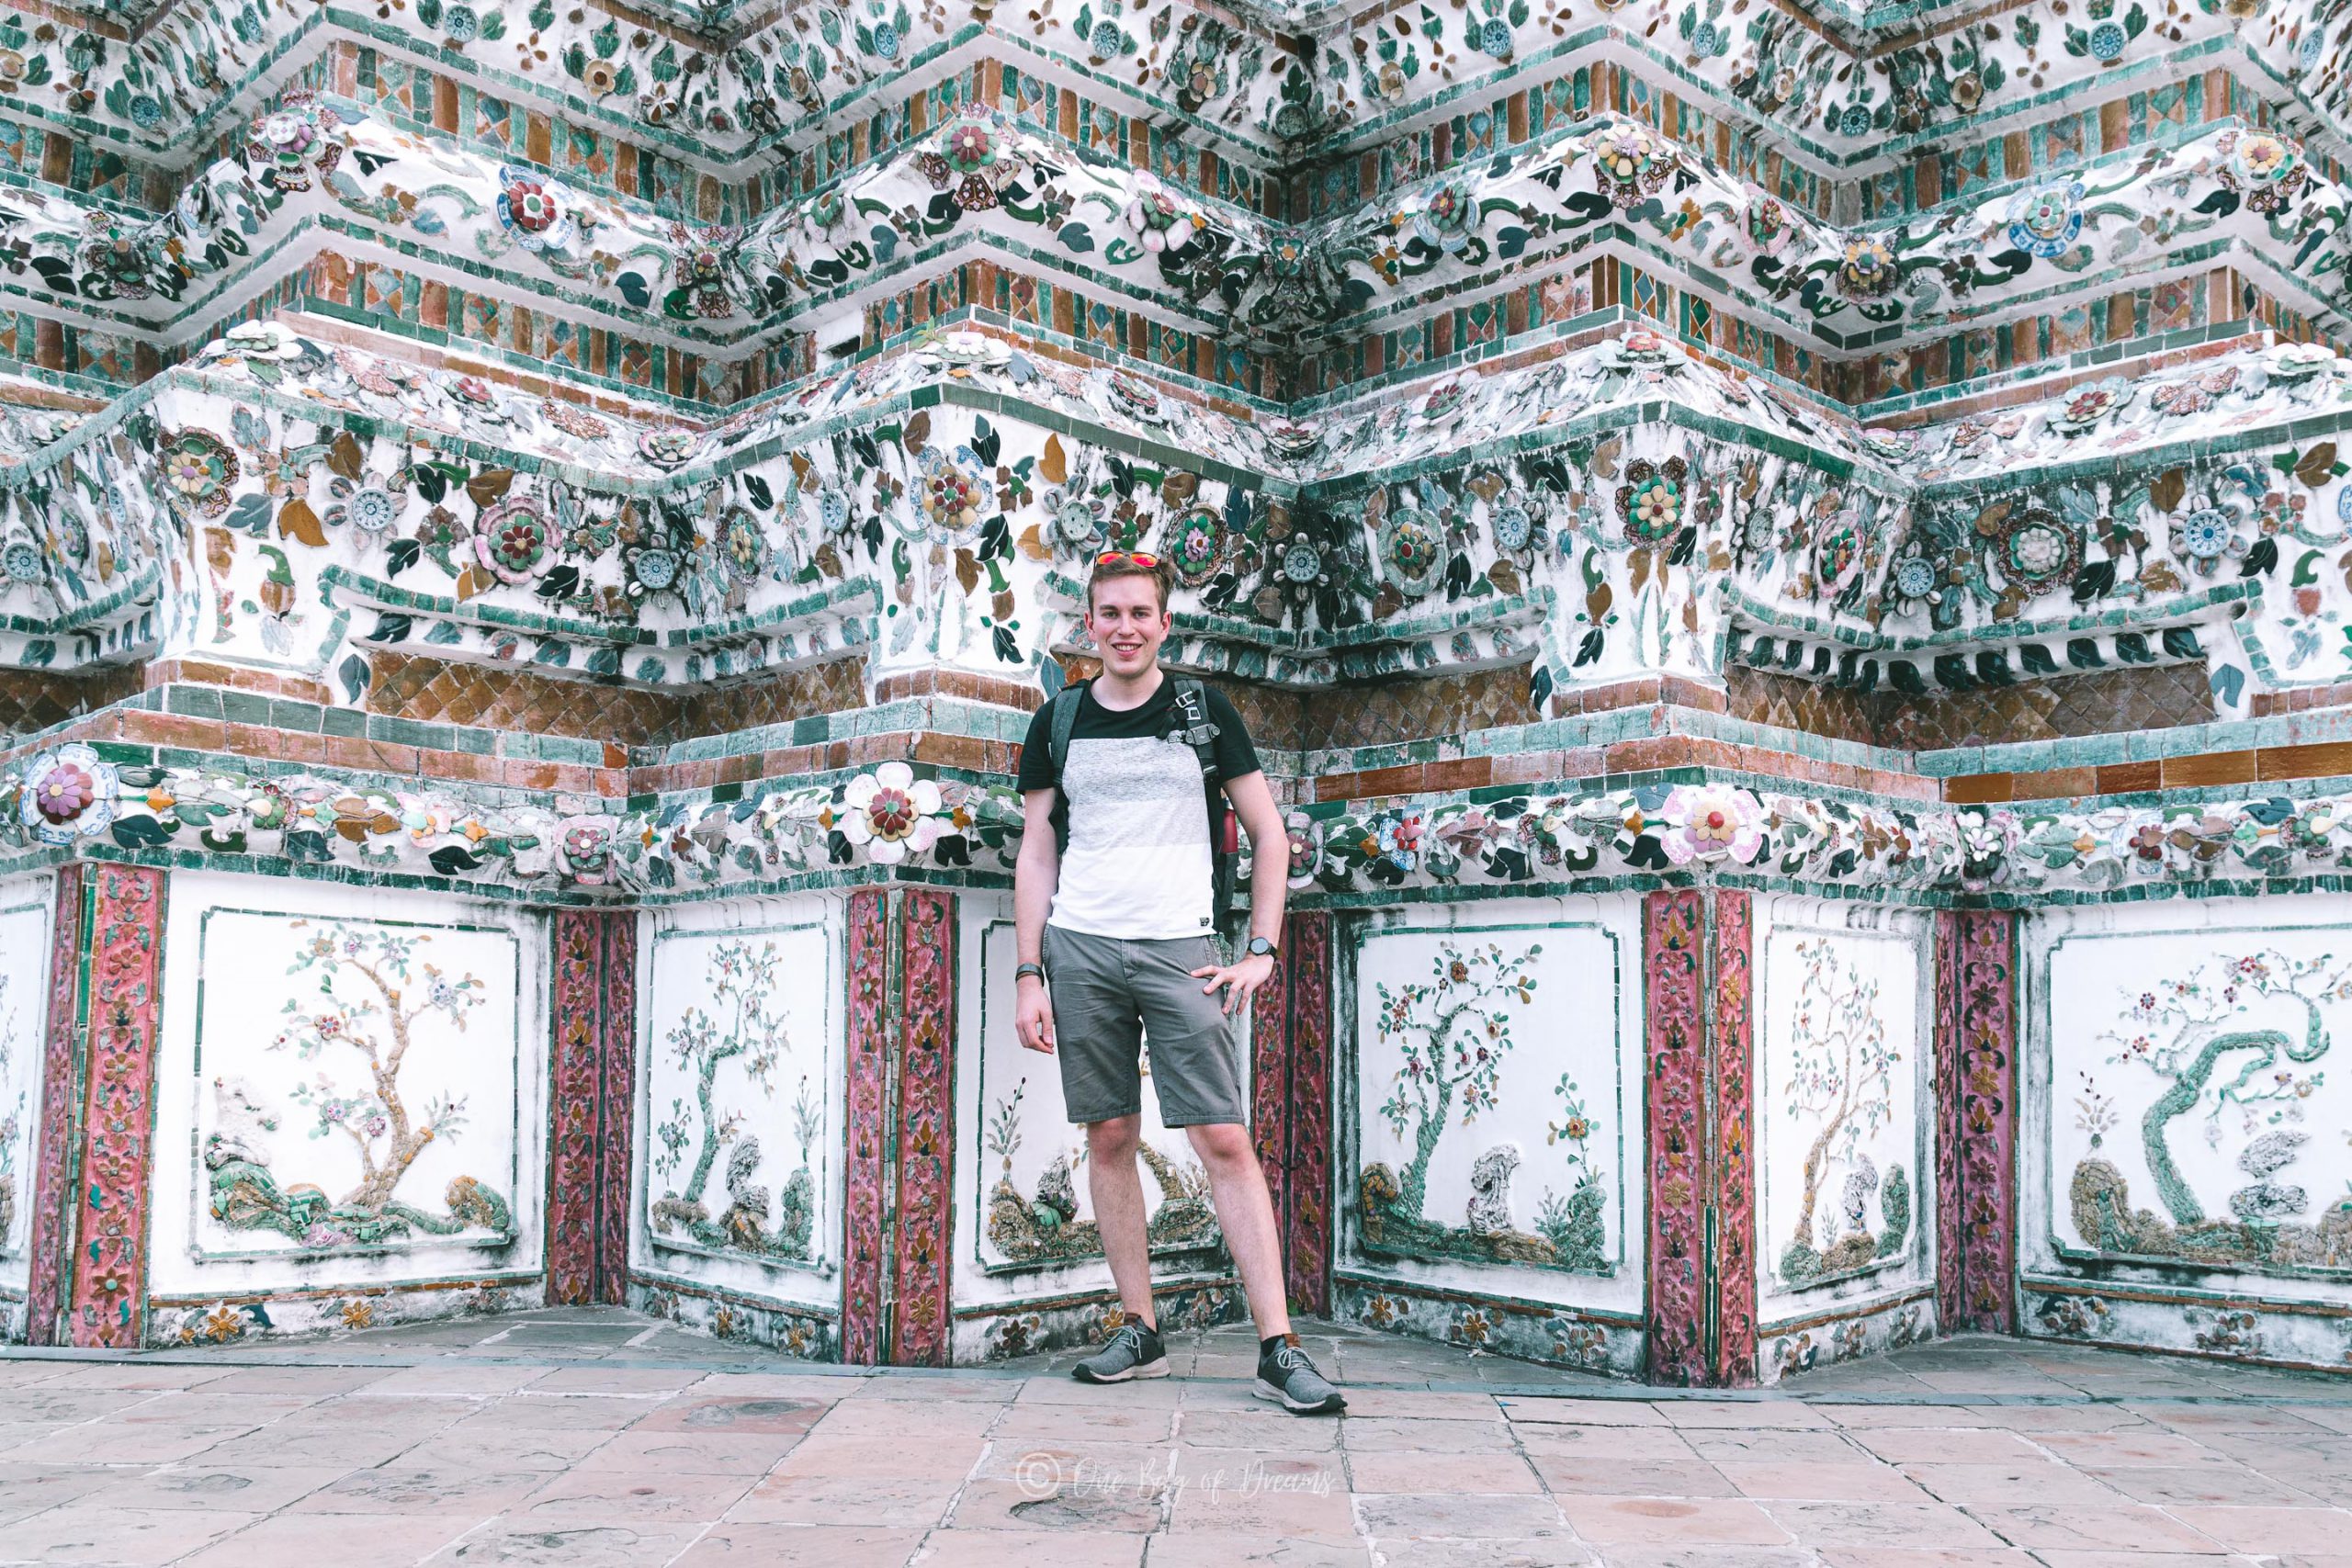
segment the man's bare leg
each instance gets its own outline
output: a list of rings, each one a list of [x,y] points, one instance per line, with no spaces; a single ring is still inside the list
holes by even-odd
[[[1087,1124],[1090,1197],[1104,1252],[1127,1318],[1156,1328],[1156,1312],[1152,1303],[1146,1207],[1138,1163],[1140,1115],[1133,1115]]]
[[[1192,1126],[1187,1129],[1193,1149],[1204,1163],[1225,1245],[1236,1262],[1261,1339],[1284,1335],[1290,1331],[1278,1231],[1261,1166],[1247,1128],[1236,1122]]]

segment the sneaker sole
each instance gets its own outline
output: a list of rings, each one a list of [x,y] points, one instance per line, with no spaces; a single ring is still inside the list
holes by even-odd
[[[1164,1357],[1152,1362],[1140,1364],[1120,1372],[1106,1375],[1089,1372],[1081,1368],[1073,1368],[1073,1380],[1091,1384],[1109,1384],[1145,1379],[1162,1378],[1170,1375],[1170,1366]]]
[[[1336,1393],[1322,1402],[1294,1401],[1283,1390],[1262,1379],[1258,1379],[1252,1391],[1256,1397],[1279,1404],[1295,1415],[1341,1414],[1345,1408],[1344,1398]]]

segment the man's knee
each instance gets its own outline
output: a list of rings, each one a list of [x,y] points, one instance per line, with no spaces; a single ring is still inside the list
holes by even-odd
[[[1238,1123],[1211,1123],[1190,1126],[1186,1130],[1195,1151],[1212,1171],[1238,1168],[1256,1159],[1255,1149],[1248,1127]]]
[[[1107,1168],[1118,1162],[1131,1162],[1136,1158],[1140,1142],[1141,1118],[1139,1114],[1110,1119],[1087,1124],[1087,1142],[1090,1160],[1099,1168]]]

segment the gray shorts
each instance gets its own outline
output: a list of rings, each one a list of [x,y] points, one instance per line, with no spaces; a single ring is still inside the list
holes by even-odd
[[[1147,1042],[1162,1123],[1168,1127],[1248,1122],[1235,1016],[1222,1011],[1226,992],[1207,996],[1191,970],[1225,962],[1208,936],[1131,941],[1076,932],[1047,925],[1042,953],[1055,1020],[1056,1042],[1068,1116],[1073,1123],[1088,1123],[1140,1114],[1140,1052]]]

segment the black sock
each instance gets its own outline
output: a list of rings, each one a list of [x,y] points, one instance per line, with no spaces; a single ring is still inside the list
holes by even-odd
[[[1276,1348],[1285,1343],[1289,1337],[1285,1334],[1273,1336],[1262,1338],[1261,1342],[1261,1359],[1271,1355]]]

